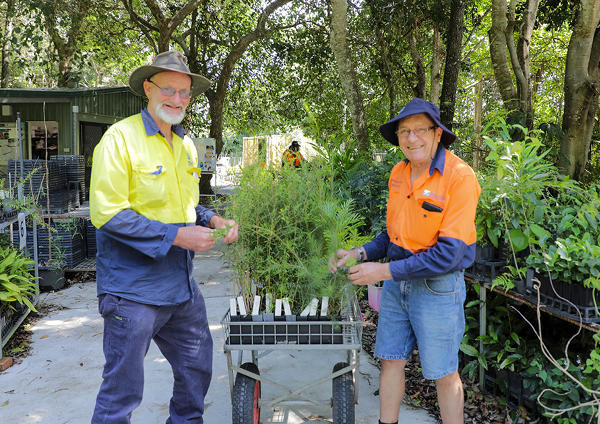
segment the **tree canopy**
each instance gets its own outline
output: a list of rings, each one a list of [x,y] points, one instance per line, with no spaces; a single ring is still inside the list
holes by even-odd
[[[124,85],[133,68],[150,62],[154,54],[173,48],[183,52],[192,71],[200,73],[214,81],[209,91],[192,105],[188,127],[193,133],[216,138],[218,154],[222,151],[224,135],[256,135],[288,132],[299,128],[318,143],[341,145],[364,153],[388,148],[377,127],[398,113],[401,106],[413,97],[422,97],[439,105],[444,121],[461,137],[456,146],[469,160],[483,148],[478,141],[487,124],[499,115],[528,129],[540,128],[547,135],[544,139],[564,173],[583,182],[599,176],[597,115],[600,54],[600,6],[593,0],[564,1],[560,0],[457,0],[423,1],[367,0],[360,2],[312,0],[274,0],[270,3],[247,0],[190,0],[159,2],[152,0],[4,0],[0,2],[2,71],[1,85],[8,88],[86,86]]]

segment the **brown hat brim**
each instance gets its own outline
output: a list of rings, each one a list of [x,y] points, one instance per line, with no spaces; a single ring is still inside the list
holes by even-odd
[[[132,72],[132,73],[129,79],[129,84],[132,90],[143,97],[146,97],[143,85],[144,81],[161,72],[179,72],[189,76],[191,79],[192,97],[196,97],[206,91],[211,86],[211,81],[200,75],[189,72],[182,72],[173,68],[151,65],[143,65]]]

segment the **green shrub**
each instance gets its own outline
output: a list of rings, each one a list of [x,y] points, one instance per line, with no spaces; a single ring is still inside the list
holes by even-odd
[[[342,190],[342,196],[347,199],[352,199],[356,210],[360,216],[364,218],[364,224],[361,228],[361,231],[366,234],[378,234],[386,228],[386,218],[388,194],[388,182],[391,171],[394,166],[404,158],[399,149],[388,152],[383,158],[381,162],[373,161],[369,164],[361,164],[359,169],[346,175],[348,176],[340,181],[340,186]]]
[[[330,256],[339,248],[346,248],[363,243],[357,229],[361,222],[360,217],[352,211],[352,201],[343,201],[336,191],[334,183],[329,179],[326,167],[312,167],[276,170],[257,167],[244,167],[239,178],[239,186],[231,197],[226,214],[239,224],[239,240],[227,246],[224,256],[234,274],[235,281],[250,306],[255,292],[263,297],[269,292],[273,298],[288,298],[295,313],[302,311],[312,298],[328,296],[330,316],[339,313],[345,296],[353,296],[356,289],[341,270],[331,275],[327,265]]]

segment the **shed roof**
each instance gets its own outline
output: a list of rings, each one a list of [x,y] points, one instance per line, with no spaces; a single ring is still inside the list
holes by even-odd
[[[127,86],[119,87],[106,87],[84,88],[37,88],[15,89],[0,89],[0,103],[27,103],[48,101],[63,102],[67,102],[73,98],[93,96],[117,93],[128,93],[140,97]]]

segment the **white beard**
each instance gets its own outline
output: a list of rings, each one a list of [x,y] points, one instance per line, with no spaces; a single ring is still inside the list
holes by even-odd
[[[186,108],[181,104],[177,105],[171,103],[167,101],[165,101],[156,106],[155,111],[158,118],[169,124],[178,124],[184,119],[185,113]],[[167,112],[163,107],[164,105],[175,106],[181,106],[182,108],[181,112]]]

